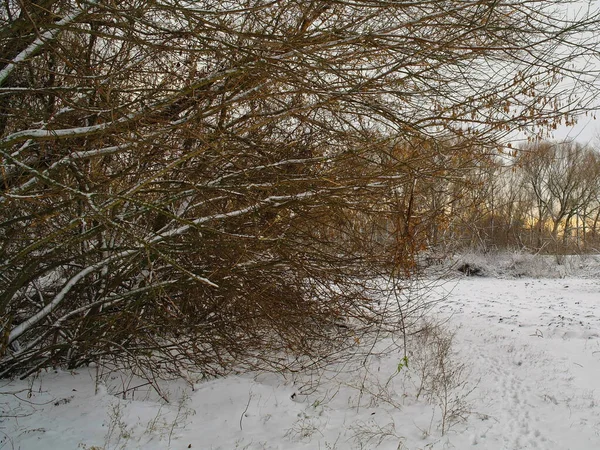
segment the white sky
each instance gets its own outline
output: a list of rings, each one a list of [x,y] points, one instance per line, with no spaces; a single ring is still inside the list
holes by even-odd
[[[576,126],[560,126],[553,134],[555,140],[574,140],[583,144],[595,145],[600,147],[600,110],[597,114],[597,119],[594,119],[593,112],[587,116],[583,115],[579,117]],[[600,7],[600,1],[596,0],[583,0],[573,3],[567,4],[567,12],[571,15],[574,20],[583,16],[591,15],[597,12]],[[592,71],[597,68],[598,60],[590,58],[582,62],[582,66]],[[599,101],[595,101],[597,109],[600,109]],[[599,81],[596,77],[596,83]]]
[[[583,144],[600,145],[600,113],[595,121],[593,117],[587,116],[583,116],[579,119],[577,124],[573,127],[561,126],[555,131],[553,133],[555,140],[574,140]]]

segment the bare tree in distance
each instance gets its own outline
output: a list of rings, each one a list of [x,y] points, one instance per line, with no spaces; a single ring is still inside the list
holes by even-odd
[[[586,253],[596,251],[598,224],[596,220],[600,187],[600,154],[592,147],[573,142],[534,141],[503,157],[487,158],[463,172],[471,188],[461,197],[455,196],[455,212],[448,225],[447,235],[451,237],[454,250],[474,249],[483,251],[514,249],[547,253]],[[462,189],[460,185],[452,189]]]
[[[562,245],[566,245],[574,219],[584,225],[587,221],[587,211],[593,203],[595,197],[600,189],[600,156],[597,151],[577,143],[573,142],[551,143],[544,143],[531,145],[525,148],[517,162],[522,167],[527,181],[532,190],[536,200],[536,209],[538,213],[538,245],[540,245],[543,232],[543,225],[548,217],[551,221],[551,236],[554,242],[558,241],[559,230],[562,226]]]
[[[420,311],[414,306],[397,304],[393,314],[380,306],[367,278],[409,272],[413,252],[420,248],[435,221],[440,225],[454,199],[446,184],[460,179],[462,171],[494,152],[513,131],[542,133],[588,109],[596,93],[592,72],[582,73],[577,61],[597,55],[598,14],[583,12],[573,21],[563,1],[450,1],[396,2],[382,1],[168,0],[47,0],[18,2],[7,0],[0,10],[0,321],[3,330],[0,375],[26,374],[58,363],[73,367],[102,359],[127,364],[146,377],[155,372],[176,374],[191,364],[208,375],[222,374],[234,366],[289,367],[333,355],[374,329],[405,326],[405,318]],[[443,192],[435,204],[426,201],[437,192]],[[561,91],[567,80],[571,91]]]

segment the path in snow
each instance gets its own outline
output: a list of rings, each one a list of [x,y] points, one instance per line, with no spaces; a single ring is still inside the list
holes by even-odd
[[[450,324],[461,326],[456,339],[463,355],[467,355],[473,368],[473,375],[481,379],[474,396],[474,415],[470,418],[463,436],[452,441],[457,449],[472,445],[488,449],[550,449],[557,450],[600,449],[600,282],[593,280],[505,280],[469,278],[461,281],[453,290],[451,295],[439,308],[441,314],[451,314]]]

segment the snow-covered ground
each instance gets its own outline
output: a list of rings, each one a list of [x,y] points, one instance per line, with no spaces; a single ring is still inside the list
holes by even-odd
[[[589,450],[600,449],[600,273],[597,278],[509,279],[469,277],[447,282],[436,289],[441,294],[448,294],[432,313],[449,330],[454,330],[454,351],[449,353],[440,373],[436,361],[442,343],[447,343],[448,333],[412,339],[406,362],[396,350],[385,353],[386,340],[379,345],[377,355],[342,365],[335,365],[321,373],[317,384],[313,374],[280,375],[272,374],[239,375],[195,384],[193,391],[183,383],[170,382],[164,387],[171,403],[165,404],[143,386],[132,390],[134,381],[114,375],[97,384],[94,369],[69,372],[47,372],[29,380],[0,383],[0,449],[35,449],[223,449],[396,449],[520,449]],[[423,367],[433,373],[448,375],[446,384],[418,376]],[[129,389],[124,397],[111,394]]]
[[[456,448],[468,448],[473,445],[488,449],[554,449],[559,450],[600,449],[600,281],[575,279],[530,279],[508,280],[473,278],[458,283],[448,304],[443,305],[441,309],[453,314],[451,322],[460,326],[457,343],[473,369],[472,376],[481,378],[473,397],[473,415],[459,434],[450,438]]]

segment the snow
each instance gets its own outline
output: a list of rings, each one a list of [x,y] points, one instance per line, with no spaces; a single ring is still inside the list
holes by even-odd
[[[453,302],[441,308],[454,314],[452,322],[461,326],[458,336],[463,354],[467,354],[475,377],[482,379],[474,397],[474,411],[488,419],[479,421],[470,419],[465,430],[481,448],[498,449],[593,449],[600,448],[600,372],[600,281],[585,279],[530,279],[508,280],[474,278],[456,286],[452,296]],[[454,442],[457,448],[469,447],[462,434]]]
[[[0,385],[0,448],[13,449],[208,449],[212,450],[245,449],[449,449],[600,449],[600,277],[581,278],[514,278],[468,277],[443,282],[435,289],[442,299],[431,314],[448,330],[454,331],[453,348],[444,370],[455,370],[457,377],[448,383],[449,395],[445,397],[431,390],[416,398],[421,381],[419,369],[434,361],[429,353],[433,340],[411,339],[407,362],[397,350],[390,351],[390,338],[379,343],[373,357],[332,365],[317,375],[313,373],[287,374],[242,374],[209,381],[196,380],[191,389],[184,381],[165,382],[161,387],[171,402],[165,403],[147,386],[135,387],[139,381],[121,374],[106,374],[97,381],[95,367],[74,372],[50,371],[22,381],[6,381]],[[447,423],[442,426],[444,404]]]
[[[60,20],[57,23],[55,28],[40,34],[36,39],[9,62],[0,72],[0,86],[4,84],[5,81],[14,70],[18,64],[22,63],[37,52],[44,46],[46,42],[53,40],[65,27],[74,22],[76,18],[87,11],[93,6],[98,3],[99,0],[89,0],[85,6]]]

